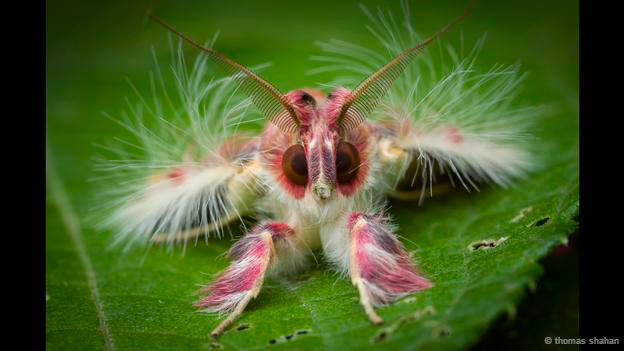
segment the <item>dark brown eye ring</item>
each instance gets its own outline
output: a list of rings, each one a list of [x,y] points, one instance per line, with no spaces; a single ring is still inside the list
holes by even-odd
[[[361,162],[359,153],[356,147],[350,143],[341,141],[338,145],[336,155],[336,165],[337,181],[343,184],[348,183],[355,179],[358,173],[358,170]]]
[[[304,148],[299,144],[295,144],[288,148],[283,155],[281,165],[285,175],[291,182],[297,185],[304,186],[308,183],[308,171]]]

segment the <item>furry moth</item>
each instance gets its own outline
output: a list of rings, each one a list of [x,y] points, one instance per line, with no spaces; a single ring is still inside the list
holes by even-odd
[[[230,265],[205,288],[196,306],[204,311],[229,315],[211,332],[216,338],[241,314],[249,302],[260,293],[265,276],[297,273],[309,267],[313,250],[322,250],[325,260],[357,288],[363,310],[374,325],[383,321],[373,308],[433,286],[431,282],[421,273],[399,240],[383,208],[387,197],[424,201],[424,196],[454,188],[477,189],[479,184],[490,183],[507,187],[517,178],[524,177],[534,164],[522,137],[537,109],[511,106],[522,78],[517,66],[495,68],[482,74],[473,65],[481,41],[466,59],[447,48],[453,66],[445,70],[436,69],[426,48],[467,15],[461,15],[423,41],[411,27],[408,6],[403,2],[405,19],[402,31],[392,16],[381,11],[376,15],[364,9],[372,22],[371,31],[393,57],[337,40],[319,45],[328,55],[314,58],[328,64],[316,71],[342,69],[356,74],[359,84],[348,77],[336,82],[329,92],[305,88],[282,93],[259,74],[212,49],[215,40],[203,46],[154,16],[150,17],[200,52],[190,71],[179,47],[172,69],[180,102],[165,92],[162,100],[157,99],[156,86],[165,86],[162,71],[151,77],[155,98],[152,106],[142,99],[140,104],[130,107],[136,118],[133,123],[128,116],[122,124],[138,136],[140,154],[136,157],[119,148],[120,159],[100,166],[105,171],[123,177],[108,225],[117,228],[117,242],[184,244],[201,236],[222,236],[223,228],[246,215],[254,215],[259,221],[228,250]],[[239,127],[255,110],[267,122],[258,134],[242,131]],[[158,118],[155,128],[142,123],[144,110]],[[217,79],[209,69],[216,66],[227,74]],[[171,112],[165,117],[165,103]]]

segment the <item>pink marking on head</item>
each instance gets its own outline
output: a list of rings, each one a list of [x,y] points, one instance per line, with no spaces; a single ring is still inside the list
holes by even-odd
[[[288,92],[285,96],[286,100],[293,106],[301,122],[300,128],[304,129],[308,126],[316,119],[318,102],[316,97],[320,96],[320,92],[313,91],[310,89],[299,89]]]
[[[268,125],[262,135],[260,141],[260,157],[263,163],[269,166],[268,168],[287,193],[297,199],[304,198],[306,187],[292,183],[286,176],[282,168],[282,162],[283,156],[287,149],[296,143],[296,139],[272,125]]]
[[[307,186],[303,186],[296,184],[292,183],[287,177],[284,172],[282,168],[282,160],[283,152],[275,161],[272,166],[275,171],[278,181],[286,191],[290,195],[297,199],[304,198]]]
[[[326,120],[327,124],[331,126],[336,129],[340,127],[337,124],[337,120],[340,114],[342,107],[344,103],[351,94],[351,91],[345,88],[341,87],[337,87],[328,95],[326,103],[324,107],[324,113]]]

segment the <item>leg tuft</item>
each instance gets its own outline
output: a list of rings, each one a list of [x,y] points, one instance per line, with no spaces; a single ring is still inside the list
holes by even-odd
[[[373,324],[381,324],[381,319],[373,310],[372,305],[382,305],[396,300],[406,295],[432,287],[431,282],[420,274],[416,266],[412,261],[400,242],[388,227],[386,219],[381,216],[376,216],[355,212],[349,216],[348,226],[351,236],[350,259],[350,270],[352,283],[357,286],[360,292],[360,300]]]

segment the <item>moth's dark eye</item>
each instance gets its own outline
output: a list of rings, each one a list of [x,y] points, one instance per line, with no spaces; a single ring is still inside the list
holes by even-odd
[[[303,186],[307,184],[308,180],[308,175],[307,164],[304,149],[301,145],[297,144],[288,148],[284,154],[282,160],[282,168],[287,178],[294,184]]]
[[[353,145],[347,142],[339,142],[336,155],[336,165],[337,181],[340,183],[347,183],[353,180],[357,175],[360,164],[360,157],[357,148]]]

